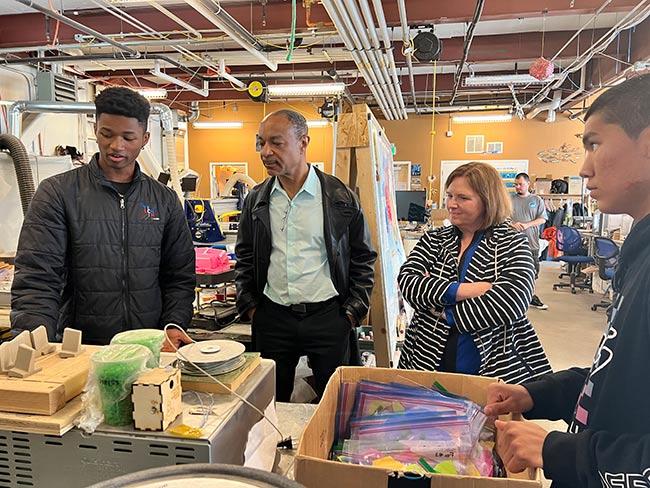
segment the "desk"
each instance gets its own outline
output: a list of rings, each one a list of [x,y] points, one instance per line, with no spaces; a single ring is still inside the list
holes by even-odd
[[[151,468],[173,465],[196,463],[221,463],[243,465],[248,432],[261,418],[259,414],[232,395],[214,395],[215,402],[213,412],[204,428],[202,437],[195,439],[178,437],[162,432],[137,431],[130,427],[114,427],[102,425],[93,435],[83,435],[80,430],[74,429],[59,437],[16,432],[0,431],[0,442],[4,467],[0,479],[0,488],[23,488],[27,486],[55,488],[80,488],[125,474]],[[273,400],[275,392],[275,366],[272,361],[263,359],[261,364],[246,380],[237,392],[263,411]],[[199,427],[203,419],[202,415],[189,415],[189,409],[199,405],[198,397],[184,392],[184,408],[182,419],[177,419],[173,425],[183,422],[193,427]],[[205,404],[207,395],[201,394]]]

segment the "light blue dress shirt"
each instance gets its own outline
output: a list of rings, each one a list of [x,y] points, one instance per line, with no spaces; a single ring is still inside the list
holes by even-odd
[[[321,184],[314,168],[310,165],[309,173],[302,187],[291,201],[277,177],[270,195],[270,218],[272,245],[266,285],[263,293],[273,301],[282,305],[289,305],[301,303],[314,303],[327,300],[338,295],[331,278],[325,242]]]

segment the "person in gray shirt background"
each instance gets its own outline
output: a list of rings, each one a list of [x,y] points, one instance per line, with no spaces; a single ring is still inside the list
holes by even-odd
[[[522,172],[517,174],[515,178],[515,187],[516,193],[512,195],[512,199],[513,209],[511,226],[517,230],[526,234],[532,252],[536,270],[535,279],[537,279],[539,272],[539,255],[540,247],[539,243],[540,229],[540,225],[544,224],[547,219],[547,215],[544,203],[541,197],[534,194],[530,193],[530,178],[528,174]],[[541,301],[538,296],[534,293],[531,300],[530,306],[543,310],[549,307]]]

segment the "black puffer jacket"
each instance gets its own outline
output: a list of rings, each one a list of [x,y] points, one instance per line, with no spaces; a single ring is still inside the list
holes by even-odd
[[[372,243],[368,226],[358,200],[352,191],[340,180],[315,168],[321,185],[323,200],[324,231],[331,278],[338,293],[341,306],[359,322],[368,312],[370,297],[374,283],[374,265],[377,255]],[[237,291],[237,309],[243,317],[250,308],[257,307],[266,284],[272,246],[270,226],[269,201],[275,178],[271,177],[252,189],[246,199],[240,219],[236,249],[237,260],[235,268]]]
[[[191,318],[195,284],[194,253],[188,226],[179,200],[172,191],[141,172],[137,164],[132,184],[123,198],[106,179],[99,166],[96,154],[88,165],[47,179],[40,184],[30,205],[22,228],[16,257],[12,296],[12,328],[30,330],[42,324],[47,327],[50,340],[60,339],[64,327],[72,327],[83,331],[83,342],[90,344],[107,344],[115,333],[130,329],[159,328],[171,322],[187,327]]]

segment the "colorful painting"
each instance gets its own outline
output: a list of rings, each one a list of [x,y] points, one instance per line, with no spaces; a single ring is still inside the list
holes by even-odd
[[[380,126],[374,121],[369,121],[370,148],[373,161],[373,170],[375,174],[375,203],[377,224],[379,240],[378,246],[380,250],[379,257],[383,280],[383,290],[385,322],[388,330],[388,344],[392,359],[395,355],[398,332],[398,320],[400,313],[400,298],[397,283],[398,272],[406,257],[398,225],[395,197],[395,179],[393,169],[393,158],[389,141],[382,132]]]

